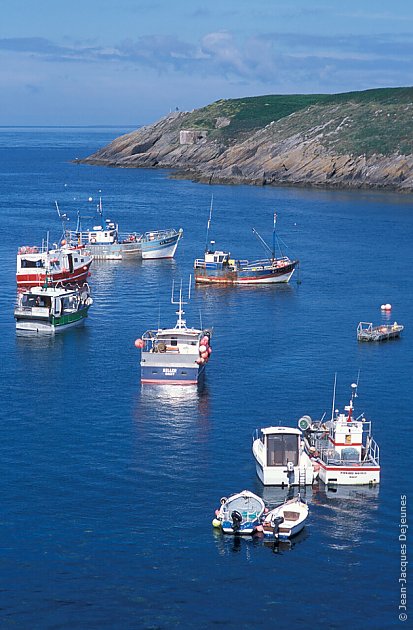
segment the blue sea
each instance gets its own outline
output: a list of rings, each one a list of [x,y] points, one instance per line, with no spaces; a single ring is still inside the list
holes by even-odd
[[[408,471],[412,461],[413,291],[412,272],[413,196],[379,192],[204,185],[170,179],[168,171],[105,168],[73,164],[72,159],[87,156],[130,128],[0,128],[0,193],[2,288],[0,295],[1,417],[0,454],[1,494],[1,627],[15,629],[184,629],[277,627],[382,630],[412,626],[413,610],[408,596],[407,621],[399,621],[401,590],[401,500],[406,495],[408,513],[413,502]],[[263,487],[256,477],[250,439],[255,428],[278,424],[294,426],[304,413],[315,419],[330,413],[334,376],[337,372],[337,406],[343,408],[360,371],[356,411],[373,421],[373,434],[381,449],[382,483],[374,489],[340,489],[334,494],[317,485],[303,492],[311,510],[306,527],[291,546],[266,544],[259,538],[238,539],[222,535],[210,526],[220,497],[249,488],[273,505],[285,498],[287,490]],[[93,264],[90,281],[94,302],[85,325],[52,338],[16,336],[13,312],[15,297],[15,257],[18,246],[59,240],[61,231],[54,200],[75,225],[76,214],[91,215],[101,194],[105,214],[117,221],[124,232],[172,227],[185,229],[174,261],[102,262]],[[273,213],[277,212],[277,230],[290,255],[300,258],[300,270],[288,285],[246,288],[194,287],[186,312],[188,325],[213,327],[213,352],[203,387],[141,386],[135,339],[149,328],[175,324],[175,307],[170,302],[172,282],[188,284],[194,259],[203,253],[212,193],[214,198],[210,238],[237,257],[262,257],[263,251],[251,228],[271,242]],[[358,321],[379,323],[396,320],[406,326],[401,339],[379,344],[359,344],[355,338]],[[393,311],[385,316],[379,307],[390,302]]]

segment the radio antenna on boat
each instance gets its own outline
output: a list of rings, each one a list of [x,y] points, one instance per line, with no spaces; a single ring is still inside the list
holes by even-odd
[[[186,327],[186,320],[182,317],[185,313],[183,306],[188,303],[190,299],[191,290],[191,286],[192,274],[189,278],[188,291],[188,297],[187,301],[183,301],[182,278],[180,282],[179,295],[179,300],[174,299],[175,288],[175,282],[174,279],[172,285],[171,304],[179,304],[178,309],[175,313],[178,315],[178,319],[175,328],[181,329]]]
[[[208,244],[210,225],[212,217],[213,201],[213,195],[212,193],[211,198],[210,209],[208,222],[207,225],[206,237],[205,248],[205,253],[209,252],[208,251]]]
[[[337,377],[337,373],[335,373],[334,380],[333,394],[332,405],[331,419],[332,421],[334,417],[335,405],[336,391]]]

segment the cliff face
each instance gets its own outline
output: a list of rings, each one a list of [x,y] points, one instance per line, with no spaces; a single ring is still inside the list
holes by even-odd
[[[413,88],[390,90],[377,90],[346,95],[311,97],[297,97],[296,101],[289,97],[287,109],[281,97],[259,97],[242,101],[223,101],[190,113],[174,113],[153,124],[119,138],[82,162],[86,163],[123,167],[155,167],[175,169],[174,177],[185,177],[204,182],[315,186],[349,188],[378,188],[413,192]]]

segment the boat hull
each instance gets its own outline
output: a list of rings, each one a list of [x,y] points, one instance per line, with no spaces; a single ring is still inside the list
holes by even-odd
[[[251,285],[281,283],[288,283],[294,272],[297,262],[295,261],[281,269],[277,268],[268,270],[263,270],[258,268],[253,268],[245,270],[230,271],[222,269],[196,268],[194,274],[196,283],[202,283],[228,285]]]
[[[169,365],[159,364],[148,365],[141,362],[141,382],[148,384],[171,385],[190,385],[197,384],[203,376],[205,369],[205,365],[201,366],[187,366],[168,364]]]
[[[261,522],[257,519],[256,520],[241,524],[241,526],[237,529],[233,529],[232,522],[230,521],[223,521],[221,525],[223,533],[227,534],[236,535],[250,535],[255,532],[257,527]]]
[[[37,316],[34,314],[30,316],[28,315],[22,315],[15,311],[16,325],[16,331],[44,334],[55,334],[82,324],[86,319],[88,311],[88,307],[83,309],[72,314],[67,314],[61,317],[56,317],[52,316],[48,317]]]
[[[322,482],[327,485],[374,485],[380,482],[380,466],[366,465],[362,464],[341,466],[328,465],[320,459],[319,461],[320,468],[319,471],[319,477]]]
[[[256,460],[256,473],[262,484],[268,486],[278,486],[282,487],[297,486],[311,485],[315,482],[316,475],[313,467],[307,467],[302,469],[302,473],[300,478],[300,470],[299,466],[294,467],[294,470],[289,474],[285,466],[269,467],[264,467],[261,463]]]
[[[182,232],[179,232],[174,235],[157,241],[152,241],[150,240],[142,242],[142,259],[146,260],[155,259],[173,258],[175,254]]]
[[[86,264],[82,268],[71,273],[68,271],[63,271],[55,273],[51,272],[47,274],[47,282],[49,286],[53,286],[58,283],[65,284],[81,284],[87,281],[89,274],[90,263]],[[16,273],[16,282],[18,287],[30,288],[44,284],[46,280],[46,273]]]
[[[118,244],[120,243],[97,244],[88,244],[88,247],[92,255],[94,260],[120,260],[132,258],[142,259],[142,253],[140,244],[132,242],[130,243],[126,243]]]

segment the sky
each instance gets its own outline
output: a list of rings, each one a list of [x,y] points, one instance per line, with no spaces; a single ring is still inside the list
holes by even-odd
[[[0,0],[0,125],[141,125],[153,122],[176,108],[189,111],[217,100],[269,94],[333,93],[384,87],[413,86],[413,2],[409,0],[313,0],[103,0]]]

